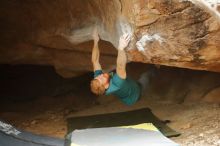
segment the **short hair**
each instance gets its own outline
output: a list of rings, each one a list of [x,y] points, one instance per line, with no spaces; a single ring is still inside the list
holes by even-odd
[[[93,79],[90,84],[91,88],[91,90],[94,94],[99,95],[103,95],[105,92],[105,86],[103,84],[102,85],[98,79]]]

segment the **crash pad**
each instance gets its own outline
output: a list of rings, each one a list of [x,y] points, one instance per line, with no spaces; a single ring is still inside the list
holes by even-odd
[[[113,113],[95,115],[76,117],[71,117],[67,119],[68,127],[68,133],[69,133],[77,129],[78,130],[82,129],[95,128],[117,127],[122,126],[135,125],[143,123],[151,123],[155,125],[159,130],[161,133],[167,137],[179,136],[181,134],[180,133],[175,131],[166,125],[164,121],[162,121],[158,118],[152,113],[151,109],[147,108],[143,108],[141,109],[123,112]]]
[[[179,146],[179,145],[166,137],[151,123],[142,123],[142,124],[126,126],[115,127],[101,128],[92,128],[79,130],[75,130],[68,135],[66,139],[69,141],[66,141],[65,146],[136,146],[134,145],[141,146]]]
[[[0,119],[0,146],[64,146],[64,139],[61,139],[47,136],[43,135],[39,135],[29,132],[22,130],[20,130],[7,123]]]

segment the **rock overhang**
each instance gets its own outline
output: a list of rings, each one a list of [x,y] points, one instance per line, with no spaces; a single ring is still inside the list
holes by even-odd
[[[94,26],[98,28],[100,38],[106,42],[101,42],[102,61],[108,69],[115,61],[117,53],[116,48],[117,48],[119,36],[124,33],[128,33],[132,35],[132,39],[127,50],[129,61],[141,62],[155,64],[202,70],[206,70],[220,72],[220,45],[220,27],[218,17],[218,0],[213,3],[203,0],[202,2],[195,0],[160,0],[156,1],[146,0],[114,0],[110,1],[102,0],[93,0],[89,1],[83,0],[72,1],[64,0],[66,1],[56,0],[52,2],[48,0],[41,0],[34,2],[30,2],[23,0],[22,2],[2,0],[1,5],[2,13],[0,14],[2,21],[1,25],[0,46],[1,56],[0,63],[15,64],[49,64],[54,66],[58,72],[64,76],[72,76],[76,73],[91,70],[91,54],[92,42],[86,43],[93,38],[91,36]]]

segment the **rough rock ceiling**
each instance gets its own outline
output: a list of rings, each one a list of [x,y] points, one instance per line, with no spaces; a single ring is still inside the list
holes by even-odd
[[[102,63],[106,68],[110,68],[115,62],[117,50],[113,47],[117,47],[119,36],[125,32],[133,34],[132,40],[128,48],[127,53],[130,61],[142,62],[202,70],[207,70],[220,72],[220,24],[219,1],[197,0],[132,0],[55,0],[0,0],[0,63],[5,64],[48,64],[52,65],[56,68],[57,72],[66,77],[72,76],[92,69],[90,62],[92,42],[87,42],[92,39],[91,34],[95,26],[98,26],[99,34],[102,40],[101,45],[102,59]]]

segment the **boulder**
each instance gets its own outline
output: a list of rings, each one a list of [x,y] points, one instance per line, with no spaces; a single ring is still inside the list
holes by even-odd
[[[132,35],[132,39],[126,51],[128,56],[129,61],[139,62],[200,70],[206,70],[220,72],[220,36],[220,17],[218,1],[212,2],[204,0],[159,0],[155,1],[151,0],[86,0],[23,0],[19,1],[13,0],[0,0],[0,64],[31,64],[50,65],[54,66],[58,73],[65,77],[71,77],[92,70],[91,60],[92,40],[92,33],[94,28],[97,27],[101,40],[100,45],[101,53],[101,63],[106,70],[114,67],[116,61],[118,41],[119,37],[124,33],[128,33]]]

